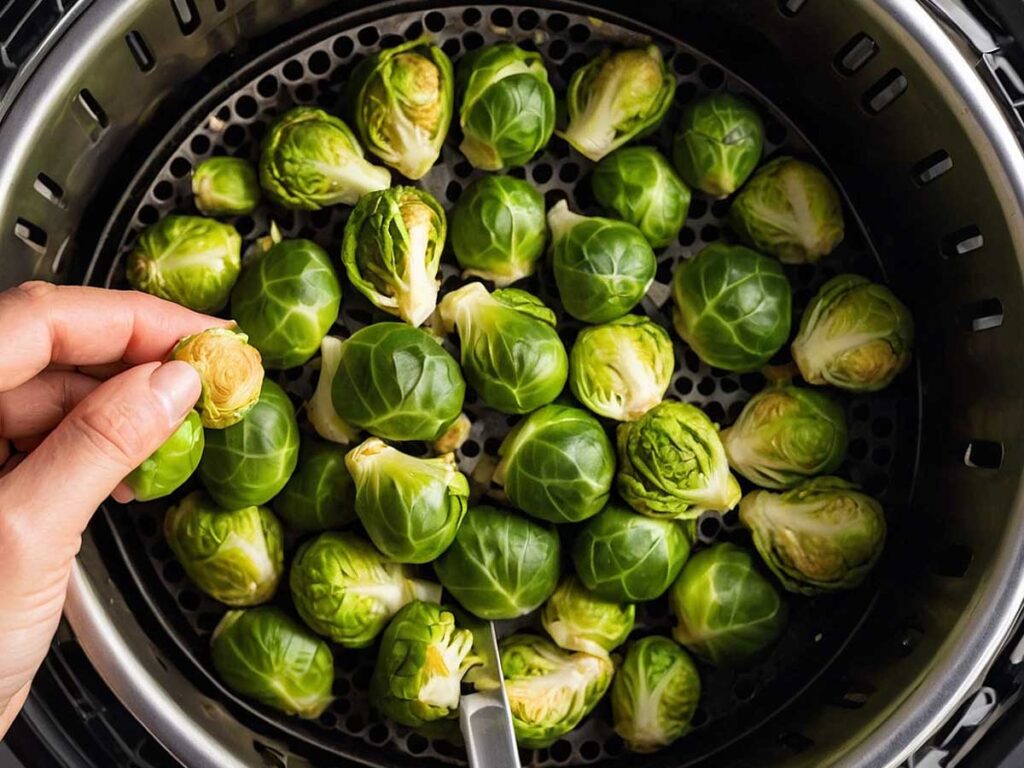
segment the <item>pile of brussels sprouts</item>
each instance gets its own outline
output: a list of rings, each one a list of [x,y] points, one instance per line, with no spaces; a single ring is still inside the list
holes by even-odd
[[[725,91],[699,98],[684,109],[669,158],[639,140],[658,127],[673,100],[675,81],[656,46],[602,51],[571,77],[561,126],[542,56],[506,42],[469,53],[455,65],[428,39],[375,53],[355,67],[344,98],[345,118],[300,106],[279,115],[264,137],[256,168],[243,158],[215,157],[195,168],[192,192],[200,215],[170,215],[142,232],[127,261],[127,278],[137,288],[205,312],[224,310],[238,324],[183,339],[172,354],[193,364],[203,377],[203,398],[171,439],[127,479],[141,501],[167,496],[196,472],[201,486],[178,500],[165,517],[164,535],[192,583],[230,609],[212,634],[210,658],[227,687],[287,714],[315,719],[332,701],[333,648],[378,648],[370,703],[385,718],[432,733],[455,724],[462,689],[500,684],[474,646],[480,620],[519,620],[500,644],[504,680],[520,745],[543,748],[575,728],[609,690],[614,729],[638,753],[663,748],[689,730],[707,668],[740,668],[764,657],[787,627],[787,597],[853,589],[863,581],[881,553],[887,528],[880,503],[837,476],[848,443],[844,409],[824,385],[856,393],[882,389],[908,365],[914,330],[908,310],[886,287],[849,273],[827,281],[805,310],[790,348],[796,368],[751,398],[734,424],[721,431],[696,405],[664,399],[676,364],[670,331],[635,310],[656,277],[655,251],[678,238],[694,194],[731,199],[731,236],[680,262],[672,279],[675,332],[703,361],[724,371],[756,372],[777,359],[791,338],[792,294],[783,264],[815,264],[835,249],[845,233],[840,195],[822,170],[784,155],[762,164],[763,124],[754,104]],[[456,109],[463,155],[478,170],[501,171],[527,163],[557,133],[593,164],[589,184],[607,217],[582,215],[562,201],[549,208],[533,185],[511,175],[480,174],[450,211],[414,184],[436,164]],[[262,199],[287,210],[354,205],[334,254],[307,240],[264,237],[243,269],[240,236],[223,218],[252,212]],[[468,387],[488,409],[521,417],[491,459],[491,477],[464,475],[457,453],[473,426],[462,410]],[[341,266],[349,285],[394,320],[369,324],[345,339],[328,336],[342,303]],[[319,353],[317,391],[299,408],[265,371],[303,366]],[[736,509],[748,535],[702,548],[694,532],[698,517]],[[676,623],[670,637],[634,630],[637,604],[667,595]],[[540,268],[546,253],[559,295],[558,308],[514,285]],[[439,297],[439,267],[449,245],[467,280]],[[567,350],[559,321],[565,314],[584,324]]]

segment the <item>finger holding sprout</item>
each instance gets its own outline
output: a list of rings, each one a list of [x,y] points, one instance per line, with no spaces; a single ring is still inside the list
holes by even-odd
[[[690,186],[717,198],[725,198],[741,187],[760,162],[764,139],[764,127],[758,112],[748,100],[735,94],[724,92],[707,95],[694,101],[685,108],[673,141],[673,161],[684,181]]]
[[[555,591],[547,601],[541,614],[541,621],[546,632],[561,648],[571,651],[578,651],[601,657],[609,657],[610,652],[623,643],[633,628],[635,619],[635,606],[603,599],[582,585],[577,577],[569,575],[562,579]]]
[[[203,427],[198,413],[193,409],[173,434],[152,454],[125,478],[124,482],[131,489],[136,500],[142,502],[149,501],[170,495],[189,479],[199,464],[205,444]]]
[[[211,157],[199,164],[195,169],[192,176],[192,192],[195,205],[202,214],[209,216],[234,216],[251,214],[259,205],[261,194],[256,169],[246,159],[230,157]]]
[[[261,354],[255,347],[249,344],[247,335],[233,329],[217,327],[181,339],[171,353],[172,359],[189,363],[198,373],[202,384],[201,395],[196,407],[200,414],[204,428],[216,430],[226,428],[238,423],[256,406],[261,394],[264,378]]]

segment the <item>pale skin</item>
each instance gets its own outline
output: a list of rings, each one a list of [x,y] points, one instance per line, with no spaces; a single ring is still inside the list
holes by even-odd
[[[179,338],[225,323],[144,294],[31,282],[0,294],[0,586],[0,740],[21,708],[59,622],[72,562],[80,547],[82,533],[96,509],[109,495],[124,503],[132,494],[121,480],[172,434],[198,399],[201,384],[195,371],[184,362],[163,362]]]

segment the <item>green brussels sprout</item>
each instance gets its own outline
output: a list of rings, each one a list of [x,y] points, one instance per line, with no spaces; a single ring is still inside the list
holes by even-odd
[[[724,198],[740,188],[760,162],[764,138],[764,127],[761,119],[753,105],[745,99],[734,94],[722,92],[708,95],[694,101],[684,109],[679,126],[673,141],[673,162],[685,182],[690,186],[717,198]]]
[[[798,333],[791,346],[792,355],[804,379],[814,385],[828,384],[848,391],[861,392],[877,391],[885,387],[909,365],[914,337],[914,322],[909,310],[886,286],[874,283],[858,275],[845,274],[834,277],[824,284],[805,310]]]
[[[636,227],[625,222],[598,217],[585,217],[570,211],[564,200],[557,203],[548,213],[548,222],[552,236],[550,250],[556,284],[565,310],[576,319],[591,323],[607,322],[626,314],[642,300],[654,278],[657,264],[651,246]]]
[[[546,638],[529,634],[515,634],[500,640],[500,659],[515,733],[519,746],[531,749],[545,748],[574,729],[594,708],[608,689],[614,673],[614,663],[608,658],[582,653],[568,653]]]
[[[545,604],[541,616],[543,627],[560,648],[571,651],[578,651],[601,657],[608,657],[609,653],[623,643],[633,628],[635,619],[635,606],[604,599],[582,585],[576,576],[569,575],[563,578],[558,587]]]
[[[259,163],[260,183],[268,198],[285,208],[312,210],[338,204],[354,205],[364,194],[388,188],[391,182],[391,172],[367,161],[355,135],[343,121],[320,109],[300,106],[292,108],[280,116],[271,126],[262,142]]]
[[[401,563],[424,563],[435,559],[450,546],[465,515],[468,503],[469,487],[467,478],[457,470],[453,453],[429,460],[407,455],[375,438],[370,438],[346,454],[346,462],[356,487],[356,512],[374,545],[390,558]]]
[[[126,276],[131,287],[204,313],[218,312],[226,306],[232,288],[239,274],[241,265],[241,238],[232,225],[196,216],[170,215],[143,230],[126,260]]]
[[[817,477],[783,493],[755,491],[746,495],[740,503],[740,520],[752,533],[755,546],[765,562],[788,591],[808,595],[855,588],[862,583],[881,555],[886,539],[886,524],[883,509],[879,503],[850,483],[835,477]]]
[[[359,434],[359,430],[346,422],[338,415],[333,402],[333,383],[340,364],[344,341],[335,336],[325,336],[321,343],[320,371],[314,392],[306,404],[307,415],[310,423],[319,436],[332,442],[347,445],[355,441]]]
[[[204,449],[204,434],[199,414],[192,410],[178,428],[156,451],[126,477],[124,481],[132,491],[136,500],[144,502],[164,497],[172,493],[189,479],[198,465]]]
[[[443,586],[468,611],[478,617],[489,620],[518,618],[535,610],[551,595],[557,585],[560,568],[560,539],[553,529],[510,511],[488,506],[475,506],[469,512],[449,548],[433,565]]]
[[[539,53],[526,51],[512,43],[499,43],[468,53],[459,61],[456,71],[456,87],[460,103],[460,124],[464,137],[459,148],[474,167],[489,171],[496,171],[525,164],[548,143],[554,128],[556,107],[554,92],[548,80],[543,58]]]
[[[473,638],[470,630],[458,628],[451,612],[432,602],[413,601],[401,608],[385,629],[370,685],[370,703],[385,716],[408,727],[420,727],[430,723],[455,717],[459,705],[462,677],[480,660],[473,652]]]
[[[595,167],[591,180],[593,192],[599,204],[611,214],[637,227],[654,248],[666,247],[675,241],[686,220],[691,198],[690,189],[682,182],[666,158],[652,147],[639,146],[620,149],[601,160]]]
[[[591,415],[580,409],[556,404],[552,404],[535,411],[511,431],[503,441],[499,449],[500,460],[493,477],[494,482],[503,486],[512,504],[534,517],[554,523],[579,522],[597,514],[607,503],[615,473],[615,453],[612,444],[600,423]]]
[[[230,216],[251,214],[259,204],[261,195],[257,173],[252,164],[245,159],[221,156],[210,158],[201,162],[195,169],[192,176],[192,191],[195,205],[200,212],[209,216]]]
[[[203,592],[225,604],[235,607],[250,606],[265,602],[274,595],[284,571],[282,527],[274,515],[265,507],[249,506],[232,509],[217,508],[201,491],[195,491],[170,508],[164,518],[164,534],[166,541],[187,575]]]
[[[448,130],[453,110],[453,68],[450,60],[438,46],[422,38],[380,51],[357,64],[348,85],[345,98],[355,126],[364,145],[384,162],[410,179],[418,180],[428,172],[438,158]]]
[[[263,385],[264,373],[260,352],[249,343],[246,334],[227,328],[217,327],[181,339],[172,351],[172,359],[189,363],[198,372],[201,382],[201,394],[196,407],[200,414],[203,426],[209,429],[222,429],[238,423],[257,405]]]
[[[535,273],[548,237],[543,195],[527,181],[510,176],[485,175],[475,180],[464,190],[454,207],[451,218],[451,240],[452,248],[465,277],[477,276],[492,281],[500,288]]]
[[[402,441],[420,440],[433,441],[442,436],[461,414],[465,392],[465,382],[457,363],[441,346],[438,340],[426,332],[400,323],[376,323],[358,331],[342,344],[340,361],[332,384],[334,411],[347,423],[387,440]]]
[[[716,667],[741,667],[752,661],[781,636],[787,624],[788,608],[770,582],[760,574],[750,553],[730,543],[718,543],[694,555],[687,563],[669,591],[670,607],[678,622],[673,631],[675,639],[699,658]]]
[[[263,607],[247,610],[228,611],[214,630],[211,640],[211,657],[214,668],[226,685],[235,692],[290,715],[308,719],[318,718],[333,700],[331,693],[334,677],[334,662],[329,646],[277,607]]]
[[[777,257],[781,262],[791,264],[815,263],[835,249],[844,237],[844,224],[841,199],[834,185],[823,172],[811,164],[789,157],[779,157],[760,168],[737,196],[730,209],[729,222],[740,239],[757,250]]]
[[[567,129],[559,133],[585,157],[596,162],[625,143],[650,132],[661,122],[673,100],[676,84],[673,74],[666,69],[660,50],[654,44],[645,47],[614,51],[606,49],[574,73],[570,81],[566,97],[569,122]]]
[[[426,191],[411,187],[400,186],[366,195],[359,201],[345,225],[342,249],[342,257],[350,282],[376,306],[414,326],[420,326],[436,308],[439,285],[438,274],[447,225],[444,210],[434,197]]]
[[[648,753],[666,747],[690,730],[690,725],[700,699],[701,685],[697,668],[690,656],[674,640],[659,636],[648,636],[630,645],[623,662],[613,680],[610,697],[615,731],[625,742],[628,749],[638,753]]]
[[[665,401],[649,411],[637,421],[618,426],[619,471],[617,477],[617,488],[623,499],[637,512],[654,517],[695,519],[706,511],[728,511],[739,502],[741,494],[738,482],[730,472],[726,455],[715,424],[696,406],[674,401]]]
[[[844,460],[847,446],[847,427],[843,409],[835,400],[820,392],[787,384],[777,384],[768,387],[749,400],[734,425],[722,431],[720,436],[731,468],[760,487],[776,489],[792,488],[806,478],[835,471]]]
[[[319,348],[322,340],[337,319],[341,300],[341,288],[329,257],[325,251],[312,241],[297,239],[278,242],[243,272],[232,293],[231,308],[233,317],[261,354],[267,368],[283,369],[300,366],[307,362]]]
[[[389,561],[368,542],[353,533],[327,532],[302,545],[296,554],[290,570],[290,589],[296,609],[307,625],[316,632],[347,648],[362,648],[370,645],[398,610],[413,600],[440,602],[441,589],[439,585],[413,578],[405,566]]]
[[[229,509],[267,503],[283,489],[296,467],[299,449],[299,431],[293,406],[286,393],[273,381],[266,379],[263,383],[262,392],[256,405],[241,422],[222,430],[207,431],[205,449],[197,471],[203,485],[218,504]]]
[[[675,304],[673,316],[675,328],[682,339],[709,365],[734,372],[751,372],[762,368],[788,340],[791,321],[791,292],[789,283],[779,263],[742,246],[714,243],[700,250],[696,257],[679,263],[673,276],[672,293]]]
[[[635,315],[625,315],[606,324],[584,328],[577,337],[570,356],[570,388],[577,399],[596,414],[620,421],[633,421],[661,402],[669,386],[674,368],[674,350],[669,334],[661,327],[646,317]]]
[[[477,392],[485,404],[504,413],[518,414],[531,412],[555,399],[563,390],[568,374],[568,358],[563,344],[555,329],[556,315],[539,299],[524,291],[508,288],[489,293],[481,283],[473,282],[445,295],[438,310],[445,333],[458,332],[461,351],[461,367],[469,383]]]
[[[355,520],[355,487],[345,463],[345,451],[337,446],[313,438],[302,437],[297,467],[282,490],[273,500],[273,509],[289,528],[299,532],[316,532],[344,527]]]
[[[635,513],[623,506],[613,502],[583,526],[574,543],[572,557],[576,573],[582,584],[599,598],[620,603],[641,602],[658,598],[668,589],[682,568],[690,552],[690,542],[684,527],[672,521],[646,517]]]

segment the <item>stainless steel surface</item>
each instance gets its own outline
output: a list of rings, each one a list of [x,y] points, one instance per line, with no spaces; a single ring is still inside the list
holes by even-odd
[[[465,740],[467,755],[470,768],[521,768],[509,703],[503,684],[492,690],[465,695],[460,700],[459,716],[461,729]],[[486,633],[488,637],[485,653],[485,663],[492,668],[497,680],[503,680],[496,628],[493,622],[486,622]]]

